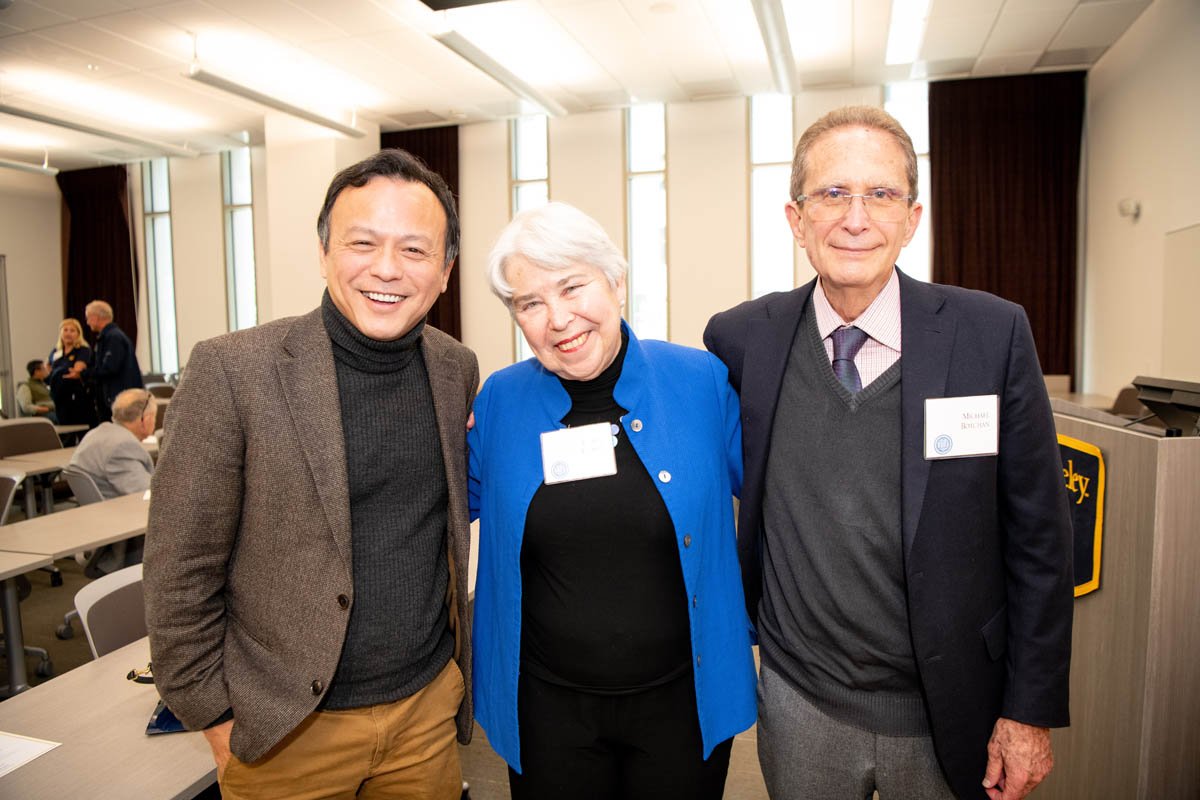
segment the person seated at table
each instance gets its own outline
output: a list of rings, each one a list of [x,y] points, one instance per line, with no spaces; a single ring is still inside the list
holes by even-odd
[[[58,423],[55,414],[55,404],[45,380],[51,374],[48,365],[40,359],[35,359],[28,362],[27,367],[29,379],[18,386],[17,394],[18,404],[21,415],[29,417],[44,417],[54,423]]]
[[[149,490],[154,467],[153,461],[140,441],[153,433],[156,416],[156,400],[146,389],[128,389],[118,394],[113,403],[113,422],[104,422],[84,436],[68,463],[91,477],[105,500]],[[142,561],[144,536],[139,536],[103,547],[92,553],[85,565],[84,574],[91,579]]]
[[[55,405],[59,424],[65,425],[82,424],[94,428],[97,423],[94,405],[86,385],[80,375],[90,362],[92,352],[84,336],[81,323],[72,317],[61,321],[57,346],[50,356],[50,373],[48,384]]]

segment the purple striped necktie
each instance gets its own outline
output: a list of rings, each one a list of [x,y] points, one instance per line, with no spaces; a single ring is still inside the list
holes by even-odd
[[[837,329],[832,333],[833,351],[832,367],[835,375],[842,384],[853,394],[861,390],[862,386],[858,370],[854,363],[855,356],[869,337],[867,333],[856,327],[851,326]]]

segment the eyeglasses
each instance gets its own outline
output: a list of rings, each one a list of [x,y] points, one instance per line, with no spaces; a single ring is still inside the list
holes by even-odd
[[[840,188],[828,188],[815,191],[808,195],[802,195],[796,198],[797,203],[810,202],[809,215],[815,221],[831,221],[840,219],[848,213],[854,198],[861,198],[866,212],[871,219],[878,222],[899,222],[907,216],[912,197],[889,188],[877,188],[861,194],[855,194]]]
[[[145,399],[141,407],[138,417],[139,420],[143,418],[148,410],[149,404],[153,395],[147,390]]]

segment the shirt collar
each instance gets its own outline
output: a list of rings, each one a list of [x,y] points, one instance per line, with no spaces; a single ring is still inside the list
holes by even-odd
[[[846,321],[833,309],[823,289],[822,282],[818,280],[813,292],[813,306],[821,339],[828,338],[835,329],[852,324],[867,333],[872,339],[897,352],[901,352],[901,325],[899,280],[897,271],[893,268],[890,278],[884,287],[864,312],[856,320]]]

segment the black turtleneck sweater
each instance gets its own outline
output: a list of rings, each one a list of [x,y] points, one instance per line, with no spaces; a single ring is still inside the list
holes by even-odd
[[[440,672],[454,651],[445,602],[449,577],[446,544],[448,489],[430,386],[421,349],[423,322],[399,340],[384,343],[362,335],[337,309],[326,292],[322,305],[324,325],[332,341],[345,445],[352,537],[354,589],[347,632],[339,664],[322,707],[328,709],[359,707],[392,701],[418,692]]]
[[[584,382],[560,380],[572,400],[572,408],[561,421],[571,427],[605,421],[616,425],[616,475],[542,486],[536,491],[527,512],[522,549],[522,670],[541,679],[583,691],[610,694],[631,693],[669,681],[690,669],[691,651],[686,594],[672,521],[653,480],[630,443],[621,419],[627,411],[616,403],[613,393],[621,372],[629,339],[625,337],[614,363],[595,379]]]

